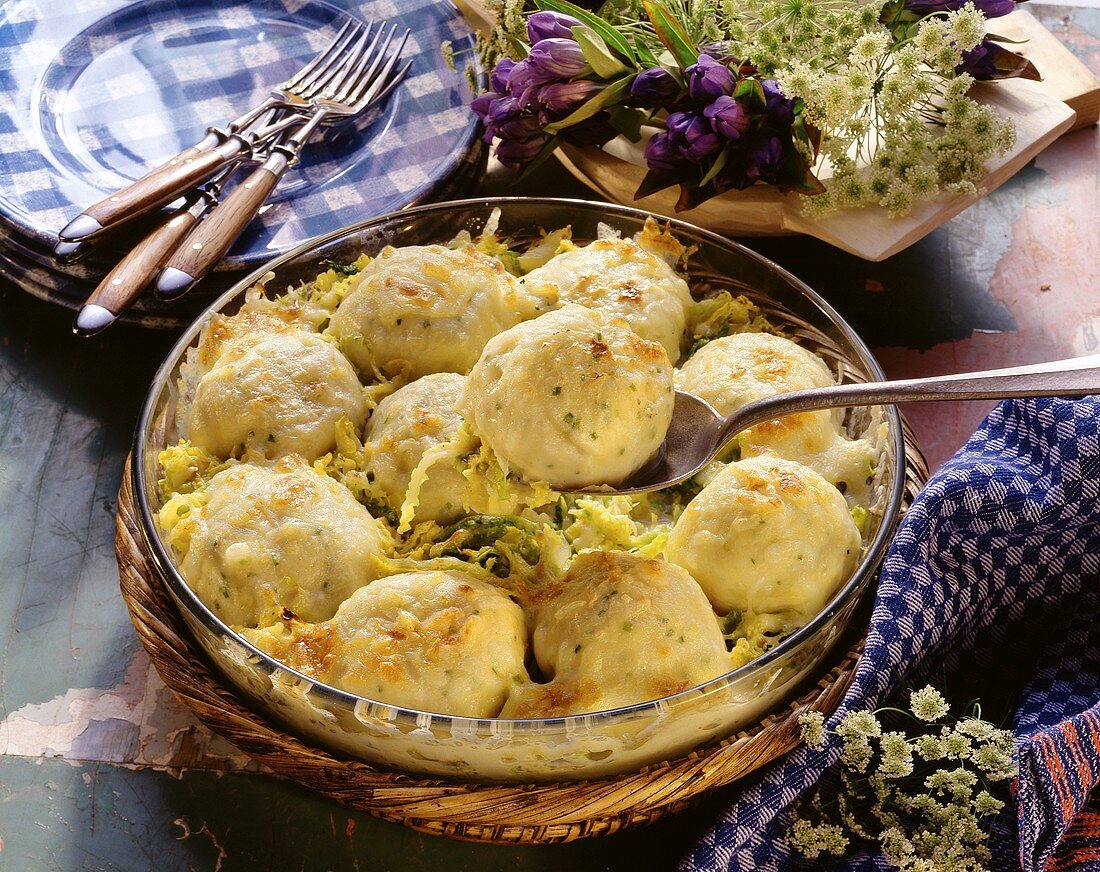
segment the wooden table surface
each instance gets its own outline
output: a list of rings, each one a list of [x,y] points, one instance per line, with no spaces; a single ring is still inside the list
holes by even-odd
[[[72,314],[40,302],[0,280],[0,870],[270,869],[275,870],[568,869],[670,868],[717,809],[737,794],[731,788],[695,809],[650,827],[589,842],[530,848],[484,846],[445,841],[373,819],[271,776],[196,722],[152,672],[119,596],[113,542],[115,497],[137,414],[150,378],[175,337],[122,326],[92,341],[75,339],[69,331]],[[881,264],[868,264],[814,241],[794,238],[746,240],[821,291],[871,344],[889,376],[900,377],[993,367],[1096,352],[1100,335],[1100,240],[1100,139],[1094,127],[1064,137],[1006,185],[909,250]],[[990,403],[915,406],[907,410],[934,469],[966,439]],[[1030,9],[1095,71],[1100,73],[1100,8],[1030,4]],[[584,189],[555,167],[546,169],[524,193],[585,196]]]

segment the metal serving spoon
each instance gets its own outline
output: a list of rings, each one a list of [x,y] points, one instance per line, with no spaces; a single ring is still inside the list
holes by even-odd
[[[1100,355],[996,370],[906,380],[845,384],[781,394],[748,403],[724,419],[709,404],[692,394],[676,391],[673,417],[661,448],[649,462],[620,485],[587,488],[585,492],[608,494],[649,491],[677,484],[691,477],[712,461],[737,434],[758,423],[796,413],[841,407],[941,400],[994,399],[1051,396],[1081,396],[1100,393]]]

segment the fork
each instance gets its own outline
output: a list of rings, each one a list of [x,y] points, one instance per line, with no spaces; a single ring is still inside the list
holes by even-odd
[[[297,162],[302,147],[330,115],[346,120],[358,116],[388,96],[408,71],[411,61],[396,69],[410,33],[407,29],[391,52],[397,29],[395,25],[388,28],[382,27],[371,37],[370,28],[360,38],[345,60],[323,78],[311,100],[313,111],[299,128],[293,129],[274,145],[267,160],[227,196],[193,229],[167,261],[156,282],[156,294],[162,299],[174,299],[187,291],[220,260],[258,212],[287,169]]]
[[[248,128],[265,114],[277,109],[289,109],[295,113],[311,107],[309,101],[340,67],[349,47],[375,26],[348,19],[330,43],[292,77],[274,88],[264,102],[230,122],[226,129],[210,128],[203,140],[184,150],[163,164],[107,198],[88,207],[59,232],[58,256],[70,259],[78,249],[73,244],[92,238],[170,202],[183,192],[207,180],[226,164],[249,154],[263,141],[294,123],[294,116],[275,123],[257,132],[250,133]]]

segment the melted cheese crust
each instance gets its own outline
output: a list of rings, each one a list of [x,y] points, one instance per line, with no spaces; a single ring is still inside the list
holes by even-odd
[[[820,612],[854,567],[860,555],[860,535],[838,490],[813,470],[794,462],[767,456],[730,463],[690,502],[673,527],[666,549],[666,558],[688,570],[720,612],[791,613],[805,622]]]
[[[713,340],[690,357],[676,375],[677,389],[692,393],[706,400],[722,415],[729,415],[748,402],[777,394],[832,385],[835,379],[822,360],[811,352],[784,338],[765,333],[742,333]],[[743,432],[738,438],[742,458],[749,458],[769,454],[805,464],[858,500],[867,497],[867,480],[874,456],[874,448],[866,440],[849,440],[841,432],[842,410],[821,410],[795,414],[763,422]]]
[[[557,255],[543,266],[528,273],[521,281],[535,296],[558,299],[563,303],[576,303],[613,317],[621,318],[642,338],[661,343],[672,361],[678,360],[683,350],[686,327],[686,310],[692,301],[688,285],[665,260],[627,239],[602,239],[576,250]]]
[[[353,288],[334,314],[328,330],[340,340],[340,347],[366,377],[378,372],[388,375],[404,373],[414,378],[434,372],[468,373],[487,341],[501,331],[537,314],[540,304],[519,290],[516,281],[500,262],[469,247],[454,250],[439,245],[386,248],[353,279]]]
[[[205,492],[206,502],[176,522],[173,537],[189,542],[181,561],[181,570],[190,587],[212,611],[228,624],[252,627],[273,622],[284,607],[309,621],[322,621],[332,616],[341,602],[380,574],[381,537],[377,522],[343,485],[315,471],[298,457],[288,456],[267,467],[238,463],[213,477]]]
[[[198,381],[192,403],[180,407],[180,432],[197,446],[222,459],[242,454],[272,459],[294,452],[311,461],[336,447],[336,424],[345,415],[358,430],[366,419],[367,410],[364,392],[349,361],[330,343],[317,334],[295,331],[257,337],[253,342],[233,344]]]
[[[577,556],[564,579],[545,593],[538,609],[533,638],[534,654],[549,683],[519,685],[504,708],[504,717],[553,717],[631,705],[673,694],[722,675],[733,668],[718,621],[703,591],[684,569],[666,562],[614,551],[592,551]]]
[[[642,339],[620,322],[611,320],[581,306],[569,305],[508,330],[490,341],[470,374],[463,408],[473,431],[494,451],[503,466],[531,481],[542,480],[557,488],[620,482],[640,467],[660,448],[673,411],[672,367],[662,346]]]
[[[413,471],[430,448],[449,441],[456,436],[463,420],[459,408],[466,384],[466,377],[453,373],[438,373],[422,377],[382,400],[370,419],[367,430],[368,466],[391,506],[399,508],[404,501]],[[415,522],[433,520],[445,525],[462,515],[466,480],[451,463],[440,462],[432,465],[427,472],[427,479],[420,489]]]
[[[246,639],[292,668],[333,686],[386,703],[430,712],[469,717],[494,717],[499,713],[511,686],[528,679],[524,664],[526,633],[524,612],[501,591],[462,571],[417,571],[382,578],[353,594],[327,622],[311,624],[290,620],[265,629],[245,632]]]

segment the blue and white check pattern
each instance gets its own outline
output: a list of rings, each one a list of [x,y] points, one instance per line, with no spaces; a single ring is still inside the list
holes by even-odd
[[[958,454],[935,475],[910,509],[885,560],[865,648],[852,685],[831,723],[848,711],[880,705],[903,678],[918,681],[927,674],[948,681],[967,672],[978,693],[995,684],[1013,688],[1021,772],[1016,787],[1017,809],[1005,812],[992,842],[995,869],[1100,869],[1100,817],[1087,808],[1089,793],[1100,784],[1100,646],[1097,581],[1100,557],[1100,400],[1076,401],[1049,399],[1007,402],[997,407]],[[784,837],[792,804],[838,763],[837,747],[818,752],[802,748],[768,768],[758,782],[742,794],[684,860],[682,870],[778,870],[793,865]],[[849,868],[886,869],[883,858],[865,855],[848,862]]]
[[[206,125],[230,119],[262,98],[330,40],[338,26],[336,6],[362,19],[388,20],[413,31],[405,56],[415,60],[408,76],[373,120],[350,128],[336,128],[306,149],[302,166],[288,174],[272,205],[230,252],[226,269],[252,268],[306,240],[339,227],[424,200],[465,161],[478,132],[464,67],[476,63],[472,32],[452,4],[430,0],[238,0],[163,0],[152,4],[123,0],[9,0],[0,9],[0,222],[37,245],[52,246],[57,229],[79,211],[201,137]],[[458,55],[457,71],[447,68],[440,47],[448,39]]]

